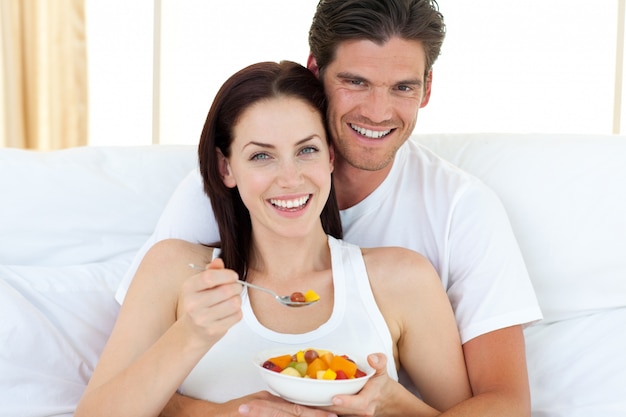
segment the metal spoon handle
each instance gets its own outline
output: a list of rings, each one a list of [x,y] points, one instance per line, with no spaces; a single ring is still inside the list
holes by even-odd
[[[285,295],[286,296],[281,296],[274,292],[274,291],[267,288],[255,285],[242,280],[238,280],[238,283],[251,288],[263,291],[271,295],[280,303],[287,306],[292,307],[301,307],[310,305],[318,301],[318,300],[300,302],[298,301],[291,301],[291,296]],[[205,267],[191,263],[187,265],[193,269],[202,271],[207,269]]]
[[[278,299],[282,298],[281,297],[273,291],[267,288],[261,287],[239,279],[238,282],[243,285],[259,290],[264,291]],[[207,268],[202,266],[190,263],[188,266],[193,269],[201,271],[205,270]]]
[[[258,286],[242,280],[238,280],[239,283],[248,287],[263,291],[273,296],[278,299],[280,299],[280,296],[273,291],[267,288]]]

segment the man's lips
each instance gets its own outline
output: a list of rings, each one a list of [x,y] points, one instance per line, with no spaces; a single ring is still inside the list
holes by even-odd
[[[350,128],[359,134],[370,139],[379,139],[384,137],[391,133],[393,129],[377,130],[367,129],[351,123],[349,124]]]

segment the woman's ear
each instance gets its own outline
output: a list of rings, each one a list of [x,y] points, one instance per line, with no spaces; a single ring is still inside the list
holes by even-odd
[[[332,173],[334,170],[334,164],[335,156],[334,145],[331,143],[329,146],[330,165],[330,172]]]
[[[218,167],[220,175],[225,186],[229,188],[233,188],[236,186],[236,182],[231,170],[228,159],[223,155],[222,151],[218,148],[216,151],[218,163]]]

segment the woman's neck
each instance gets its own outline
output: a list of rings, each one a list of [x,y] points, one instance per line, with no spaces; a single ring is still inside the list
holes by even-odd
[[[252,242],[252,248],[249,260],[248,277],[252,276],[264,280],[270,276],[273,282],[292,281],[298,278],[302,279],[314,272],[330,269],[330,254],[327,237],[320,225],[318,229],[301,237],[287,238],[280,236],[268,236],[262,233],[253,233]]]

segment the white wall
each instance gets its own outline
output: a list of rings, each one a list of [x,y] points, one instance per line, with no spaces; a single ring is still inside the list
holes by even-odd
[[[86,0],[86,29],[89,85],[89,145],[131,145],[151,143],[152,129],[152,107],[153,31],[154,9],[152,0]]]
[[[308,53],[308,28],[316,6],[317,0],[273,0],[269,1],[249,0],[233,0],[218,3],[198,0],[169,1],[164,0],[162,6],[160,132],[161,142],[172,143],[197,143],[212,100],[222,83],[231,75],[243,67],[258,61],[277,61],[287,58],[305,65]]]
[[[549,0],[504,1],[498,0],[440,0],[440,6],[449,28],[441,57],[435,65],[433,95],[428,106],[421,111],[416,132],[526,132],[611,133],[613,124],[618,17],[618,0]],[[131,2],[119,0],[87,0],[90,85],[90,144],[149,144],[154,136],[162,143],[196,144],[213,96],[223,81],[236,70],[255,61],[289,59],[305,64],[308,51],[307,33],[317,0],[234,0],[219,3],[203,0],[138,0]],[[152,47],[154,13],[160,11],[159,69],[154,80]],[[152,129],[153,91],[157,91],[158,117]]]

